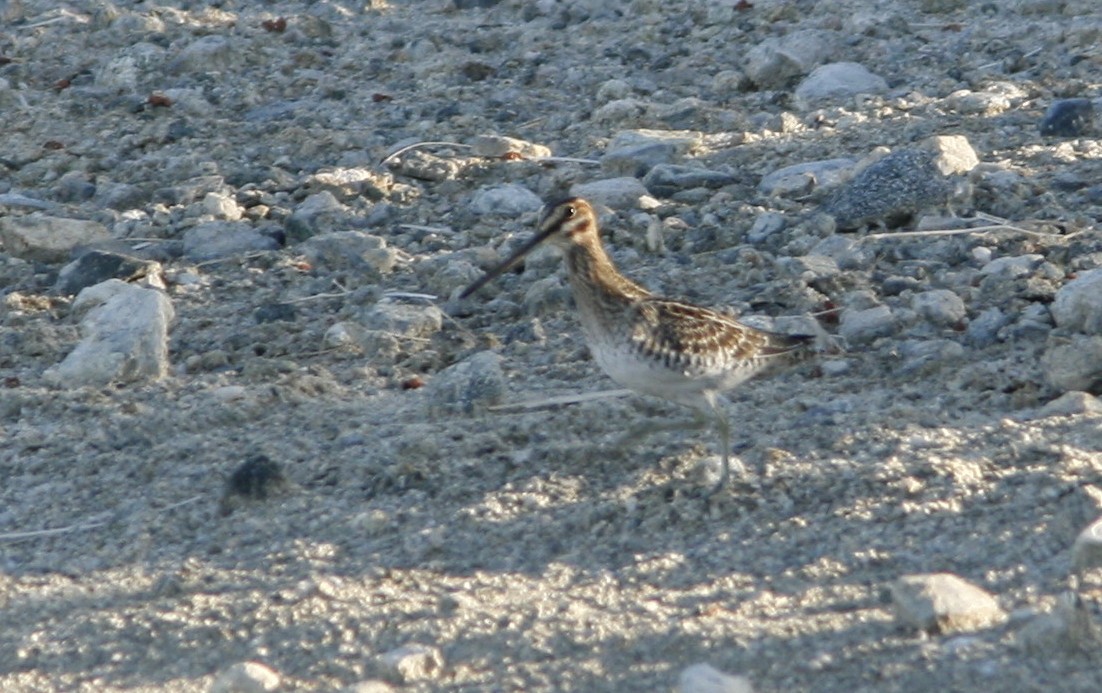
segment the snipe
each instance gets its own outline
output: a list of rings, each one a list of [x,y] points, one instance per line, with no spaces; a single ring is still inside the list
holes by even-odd
[[[721,437],[723,470],[719,481],[708,495],[725,486],[730,475],[730,447],[731,427],[718,402],[721,395],[756,375],[796,361],[808,353],[815,337],[767,332],[741,323],[726,314],[684,302],[658,297],[619,273],[601,243],[596,212],[586,200],[574,197],[548,203],[540,213],[537,233],[529,242],[462,292],[460,298],[469,296],[505,271],[541,243],[548,242],[561,249],[579,315],[589,348],[600,367],[617,383],[632,390],[685,405],[714,421]]]

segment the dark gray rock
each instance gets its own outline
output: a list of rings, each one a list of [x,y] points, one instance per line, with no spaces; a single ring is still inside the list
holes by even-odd
[[[150,275],[160,276],[162,269],[160,263],[142,259],[122,254],[97,250],[91,250],[63,267],[60,271],[54,289],[58,294],[70,295],[78,293],[85,288],[113,278],[128,281]]]
[[[1091,100],[1086,98],[1060,99],[1052,103],[1047,110],[1040,125],[1040,134],[1044,136],[1052,136],[1075,137],[1086,135],[1093,129],[1094,108]]]
[[[643,179],[643,183],[649,192],[658,197],[671,197],[677,192],[695,188],[704,188],[715,189],[737,182],[737,178],[729,174],[716,171],[688,166],[672,164],[659,164],[652,168]]]

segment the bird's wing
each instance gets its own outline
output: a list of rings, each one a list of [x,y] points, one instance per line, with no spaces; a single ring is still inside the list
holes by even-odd
[[[689,365],[694,364],[739,361],[751,361],[784,355],[804,346],[813,338],[801,335],[786,335],[753,328],[717,311],[668,299],[648,298],[637,302],[633,307],[632,341],[641,351]]]

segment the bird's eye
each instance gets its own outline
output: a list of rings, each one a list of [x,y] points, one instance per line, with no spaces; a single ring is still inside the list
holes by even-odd
[[[568,206],[565,211],[565,215],[567,218],[572,217],[576,214],[576,208],[573,206]]]

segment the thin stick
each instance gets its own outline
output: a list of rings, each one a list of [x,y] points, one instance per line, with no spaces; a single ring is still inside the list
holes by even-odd
[[[0,534],[0,541],[8,541],[13,542],[28,539],[58,535],[105,526],[110,523],[110,520],[98,520],[69,525],[62,527],[49,529],[4,533]],[[203,496],[198,495],[169,505],[158,510],[161,514],[182,506],[201,500]]]
[[[961,229],[943,229],[879,233],[866,235],[856,240],[872,240],[886,238],[963,235],[977,233],[986,233],[996,231],[1014,231],[1035,237],[1052,238],[1067,238],[1071,234],[1063,234],[1035,231],[1011,224],[990,216],[977,214],[975,218],[986,221],[994,221],[998,223],[991,225]]]
[[[562,163],[578,163],[590,165],[600,165],[600,161],[580,158],[547,156],[549,157],[534,157],[528,160],[539,162]]]
[[[264,256],[277,251],[271,250],[264,251],[255,251],[238,256],[234,255],[229,255],[197,263],[195,267],[200,267],[217,264],[225,262],[242,261]]]
[[[449,227],[437,227],[413,224],[398,224],[399,228],[421,231],[441,233],[455,233],[455,230]]]
[[[386,298],[402,298],[424,300],[432,301],[439,300],[437,296],[430,294],[399,291],[386,291],[381,295]]]
[[[618,389],[568,395],[557,396],[546,398],[522,401],[486,407],[491,411],[529,411],[550,406],[572,404],[601,399],[622,397],[634,393],[628,389]]]
[[[390,160],[407,151],[426,146],[449,146],[470,149],[472,145],[467,145],[459,143],[444,141],[426,141],[415,143],[402,147],[383,158],[379,163],[380,166],[384,165]]]
[[[306,302],[314,300],[333,298],[340,298],[348,295],[350,292],[346,290],[345,291],[329,293],[323,293],[288,299],[286,299],[280,302],[284,304],[293,304]]]

